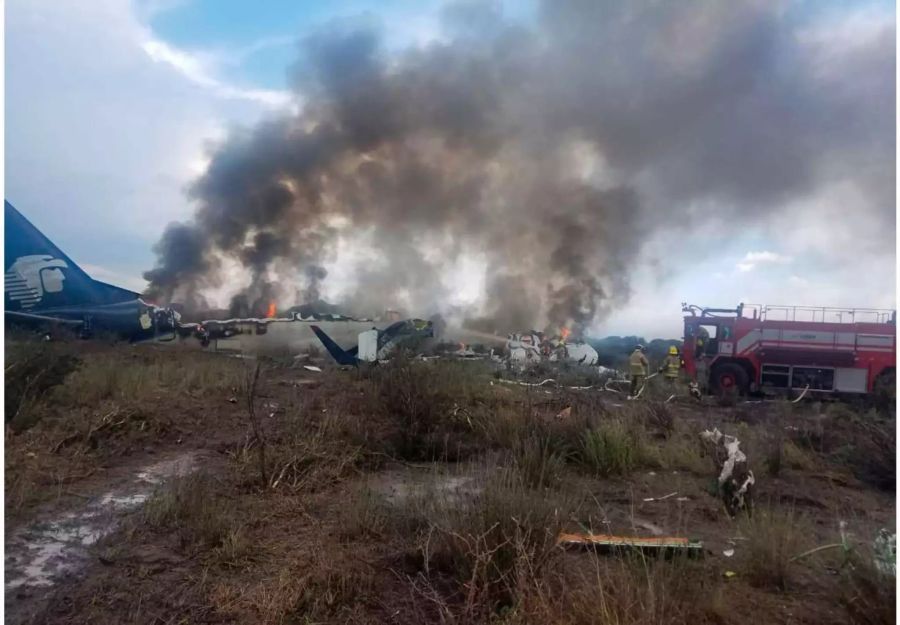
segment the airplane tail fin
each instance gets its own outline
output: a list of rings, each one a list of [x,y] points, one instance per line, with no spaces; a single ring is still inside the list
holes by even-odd
[[[7,201],[5,205],[5,251],[4,275],[5,311],[33,313],[45,310],[75,305],[94,304],[105,305],[133,300],[139,297],[138,293],[94,280]]]
[[[319,327],[313,324],[311,328],[314,333],[319,339],[338,364],[345,365],[357,365],[357,356],[358,346],[345,351]]]

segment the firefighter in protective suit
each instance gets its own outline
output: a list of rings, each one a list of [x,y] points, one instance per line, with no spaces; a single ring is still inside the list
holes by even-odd
[[[634,397],[647,374],[649,367],[649,362],[644,354],[644,347],[641,345],[637,345],[629,358],[629,364],[631,379],[631,384],[630,397]]]
[[[674,392],[680,373],[682,361],[677,348],[674,345],[669,347],[668,354],[659,370],[664,376],[668,385],[670,386],[672,391]]]
[[[700,326],[695,342],[695,362],[697,383],[700,389],[704,391],[708,389],[708,365],[706,352],[710,339],[709,332],[704,328]]]

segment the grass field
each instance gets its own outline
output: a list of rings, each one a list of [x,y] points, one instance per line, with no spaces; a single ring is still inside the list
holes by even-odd
[[[20,622],[49,623],[721,623],[894,623],[894,585],[873,564],[872,542],[881,526],[894,532],[895,416],[837,403],[742,403],[728,407],[681,398],[665,404],[666,389],[649,389],[642,401],[628,402],[612,392],[503,384],[484,363],[398,360],[369,370],[310,372],[279,361],[258,361],[152,346],[62,344],[7,345],[6,505],[8,527],[20,527],[73,509],[113,480],[169,450],[201,450],[207,460],[196,472],[159,485],[150,499],[91,549],[92,558],[78,573],[50,588],[48,602],[33,602],[33,593],[6,593]],[[699,431],[713,427],[739,438],[756,478],[753,514],[729,517],[716,493],[717,466],[700,442]],[[703,558],[572,551],[556,545],[560,531],[588,531],[634,536],[684,536],[704,542]]]

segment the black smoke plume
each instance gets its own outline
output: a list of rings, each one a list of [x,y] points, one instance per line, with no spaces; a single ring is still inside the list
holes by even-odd
[[[252,129],[235,130],[214,152],[207,172],[189,190],[198,207],[192,222],[169,225],[157,247],[158,266],[146,274],[152,293],[162,298],[182,297],[221,281],[221,257],[238,258],[254,278],[242,301],[251,305],[274,288],[299,288],[308,302],[318,299],[329,277],[322,267],[335,258],[339,241],[363,235],[378,257],[355,268],[360,286],[346,302],[358,310],[384,310],[403,297],[418,315],[437,313],[450,294],[439,278],[460,255],[478,254],[487,264],[486,291],[478,325],[501,331],[541,325],[586,327],[629,298],[629,280],[651,236],[665,228],[688,245],[691,226],[712,218],[727,224],[730,232],[811,193],[826,179],[844,175],[866,198],[855,210],[872,211],[892,225],[894,188],[894,26],[846,46],[817,36],[816,10],[771,2],[607,2],[595,0],[547,0],[529,25],[505,20],[491,3],[454,3],[443,12],[443,38],[394,54],[385,49],[378,29],[356,23],[337,23],[303,40],[301,59],[292,71],[300,112],[268,120]],[[674,263],[679,251],[675,244],[661,255]]]

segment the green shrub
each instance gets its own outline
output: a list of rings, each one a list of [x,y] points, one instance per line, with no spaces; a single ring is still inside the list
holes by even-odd
[[[642,460],[646,455],[639,435],[628,428],[621,421],[610,420],[602,422],[598,427],[585,431],[582,437],[581,452],[581,460],[582,464],[599,476],[625,475],[631,472]]]

